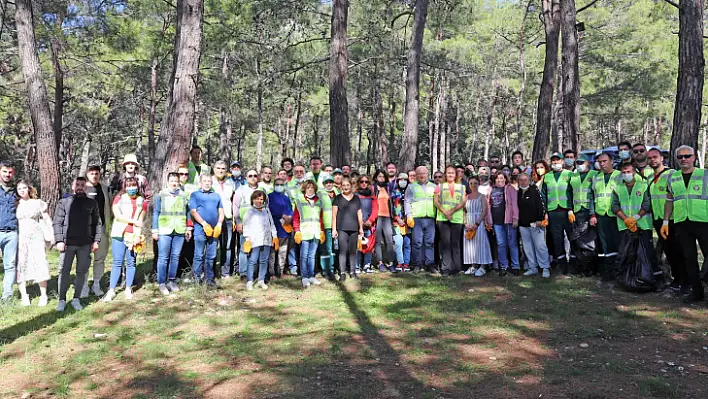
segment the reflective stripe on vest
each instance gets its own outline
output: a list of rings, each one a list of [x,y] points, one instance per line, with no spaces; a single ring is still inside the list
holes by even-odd
[[[614,189],[618,196],[622,212],[628,217],[632,217],[639,214],[642,204],[644,196],[648,188],[647,184],[643,181],[633,183],[635,184],[629,193],[625,184],[620,184]],[[643,230],[652,230],[651,214],[646,214],[637,221],[637,227]],[[617,218],[617,224],[620,231],[628,229],[624,222],[619,218]]]
[[[460,204],[465,193],[465,189],[463,185],[454,183],[453,196],[450,195],[449,186],[447,182],[446,182],[441,185],[440,198],[440,202],[443,209],[447,210],[451,209]],[[457,224],[462,224],[464,221],[464,213],[463,209],[460,209],[452,215],[450,222]],[[449,221],[441,212],[438,212],[437,219],[439,221]]]
[[[435,218],[435,208],[433,200],[435,193],[435,185],[427,182],[424,189],[417,181],[411,185],[412,198],[411,196],[411,213],[413,218],[423,218],[427,217],[431,218]]]
[[[251,207],[251,196],[255,190],[260,190],[260,188],[252,188],[247,185],[239,188],[241,191],[241,197],[239,205],[239,214],[241,222],[243,222],[246,213]],[[266,198],[267,200],[267,195]]]
[[[615,170],[610,176],[609,182],[605,186],[604,173],[600,172],[594,177],[592,186],[595,200],[595,211],[596,215],[614,217],[616,216],[610,211],[612,198],[612,192],[614,187],[618,185],[621,174],[619,171]]]
[[[708,222],[708,176],[703,169],[695,168],[689,180],[688,189],[685,185],[681,171],[677,170],[672,173],[669,182],[673,196],[673,219],[678,223],[687,220],[701,222]]]
[[[571,185],[573,189],[573,204],[574,212],[578,212],[583,208],[590,210],[590,194],[592,190],[592,184],[594,179],[598,172],[593,170],[587,173],[583,180],[580,174],[574,174],[571,180]]]
[[[159,193],[160,199],[160,211],[158,221],[158,233],[161,235],[168,235],[174,233],[181,234],[185,234],[186,230],[187,216],[186,212],[188,199],[186,193],[179,189],[177,195],[173,195],[169,190],[165,189]]]
[[[319,239],[321,230],[320,221],[320,213],[322,209],[322,203],[320,198],[312,205],[301,193],[295,200],[297,209],[300,217],[300,232],[304,241],[311,240],[315,238]]]
[[[142,211],[144,199],[141,195],[135,198],[136,206],[135,212],[133,212],[133,205],[130,196],[126,193],[121,195],[118,205],[120,212],[124,219],[137,219]],[[122,238],[128,224],[114,219],[111,231],[111,237]]]
[[[567,189],[573,173],[564,169],[560,174],[558,180],[555,179],[555,172],[547,173],[544,177],[544,183],[546,186],[546,190],[548,198],[548,211],[552,211],[558,208],[571,209],[567,195]]]
[[[656,181],[652,181],[649,187],[650,197],[652,208],[652,212],[654,220],[659,220],[663,219],[669,181],[669,177],[675,171],[671,169],[668,169],[659,175]],[[672,215],[672,219],[674,219]]]
[[[326,229],[332,229],[332,200],[328,194],[325,190],[320,190],[317,194],[322,203],[322,215],[324,227]]]

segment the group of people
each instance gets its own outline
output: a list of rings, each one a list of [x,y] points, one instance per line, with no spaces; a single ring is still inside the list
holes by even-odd
[[[424,166],[401,172],[393,162],[369,175],[360,174],[348,165],[335,168],[314,155],[307,166],[286,157],[275,174],[273,168],[249,169],[236,162],[217,161],[211,166],[204,164],[200,147],[191,148],[189,161],[170,174],[164,187],[152,194],[133,154],[125,155],[118,193],[102,182],[100,166],[92,166],[72,183],[72,193],[60,201],[50,220],[46,204],[37,198],[36,191],[27,181],[13,182],[14,168],[0,162],[0,247],[4,263],[3,300],[10,299],[15,281],[19,286],[23,305],[31,304],[25,284],[37,282],[41,292],[39,306],[47,305],[46,286],[51,274],[44,249],[53,242],[61,253],[58,312],[64,310],[73,260],[77,258],[73,308],[82,309],[80,298],[92,294],[112,302],[122,280],[125,298],[131,300],[137,257],[147,242],[142,233],[146,214],[151,211],[157,285],[163,296],[179,290],[180,276],[216,289],[218,280],[239,276],[247,290],[268,288],[269,282],[290,275],[299,278],[304,288],[321,284],[317,276],[341,282],[364,273],[430,272],[449,276],[461,273],[481,277],[495,269],[501,275],[551,277],[551,269],[558,275],[598,276],[607,283],[618,277],[625,243],[641,241],[641,249],[651,264],[653,274],[689,303],[702,300],[704,295],[696,242],[706,254],[708,244],[708,174],[696,167],[695,149],[682,145],[674,154],[681,170],[667,169],[661,151],[639,144],[619,143],[618,161],[609,151],[596,154],[594,161],[571,150],[528,164],[520,151],[512,155],[512,165],[503,165],[498,155],[432,173]],[[671,271],[662,275],[651,231],[659,233],[657,249],[665,254]],[[109,246],[113,260],[107,293],[100,287]],[[93,254],[92,284],[87,283]]]

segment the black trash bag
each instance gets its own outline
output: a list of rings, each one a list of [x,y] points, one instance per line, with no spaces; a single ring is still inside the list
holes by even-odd
[[[589,221],[589,217],[587,213],[583,212],[583,213],[576,214],[576,222],[573,226],[572,232],[569,240],[574,244],[575,248],[594,253],[596,248],[597,233],[595,228],[591,228]]]
[[[657,282],[650,256],[640,232],[631,233],[627,229],[622,237],[619,253],[616,266],[617,268],[616,280],[619,286],[625,290],[630,292],[643,293],[655,291],[657,288]]]

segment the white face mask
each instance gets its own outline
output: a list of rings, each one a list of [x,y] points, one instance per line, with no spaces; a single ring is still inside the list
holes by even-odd
[[[632,173],[623,173],[622,176],[623,180],[628,183],[634,180],[634,174]]]
[[[283,193],[285,190],[285,186],[281,185],[276,185],[274,189],[275,191],[279,193]]]
[[[619,151],[619,156],[621,159],[626,160],[630,158],[630,151],[628,150],[621,150],[623,151]]]
[[[525,186],[519,186],[519,188],[523,190],[526,190],[531,186],[527,185]]]
[[[577,166],[577,171],[580,173],[585,173],[587,170],[587,166],[584,164]]]
[[[241,176],[241,171],[239,170],[233,170],[232,172],[232,176],[237,177],[237,178]]]
[[[563,169],[563,165],[561,164],[552,164],[551,167],[554,172],[558,172],[562,170]]]
[[[315,194],[306,194],[305,196],[307,197],[305,198],[312,199],[315,197]]]
[[[600,166],[599,162],[595,162],[594,164],[594,168],[597,170],[600,170]]]
[[[407,187],[408,183],[408,181],[404,180],[403,180],[399,182],[399,187],[403,189],[405,189]]]

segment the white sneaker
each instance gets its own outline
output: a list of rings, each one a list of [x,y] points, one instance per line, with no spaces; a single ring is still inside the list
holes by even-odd
[[[538,273],[538,269],[536,268],[532,268],[530,269],[529,269],[522,275],[526,276],[530,276],[537,275]]]
[[[30,306],[31,304],[31,302],[28,295],[24,295],[26,296],[22,296],[21,303],[23,307]]]
[[[551,276],[550,270],[548,269],[543,269],[542,276],[544,278],[550,278]]]
[[[101,289],[100,284],[98,281],[94,281],[92,288],[92,292],[95,296],[100,297],[104,295],[104,293]]]
[[[43,307],[47,305],[48,303],[48,298],[45,294],[44,296],[40,296],[39,302],[38,305],[39,307]]]
[[[125,299],[132,300],[133,298],[132,288],[127,286],[124,293]]]
[[[310,282],[308,278],[303,278],[302,280],[302,284],[303,288],[308,288],[310,286]]]
[[[102,300],[105,302],[110,302],[115,298],[116,294],[114,290],[113,289],[109,289],[109,290],[105,295]]]
[[[89,292],[88,280],[84,285],[82,289],[80,294],[80,298],[88,298],[89,296],[90,290]]]
[[[474,275],[476,271],[476,269],[474,267],[470,267],[463,273],[466,275]]]
[[[159,284],[158,289],[160,293],[164,296],[168,296],[170,293],[170,292],[167,287],[166,284]]]
[[[262,289],[263,290],[267,290],[268,288],[268,287],[264,282],[264,281],[259,280],[256,285],[258,287]]]
[[[250,290],[249,291],[253,289],[253,283],[252,281],[248,281],[246,284],[246,290]]]
[[[78,298],[74,298],[71,302],[71,306],[76,310],[78,311],[83,309],[83,307],[81,304],[79,299]]]
[[[320,285],[321,283],[317,278],[313,277],[309,279],[309,283],[313,285]]]
[[[65,300],[60,300],[58,303],[56,310],[58,312],[62,312],[65,310],[66,302]]]
[[[178,286],[175,282],[171,281],[166,284],[166,285],[168,289],[172,292],[177,292],[180,290]]]
[[[484,267],[479,267],[475,272],[474,276],[479,277],[481,277],[485,275],[486,273],[486,271]]]

